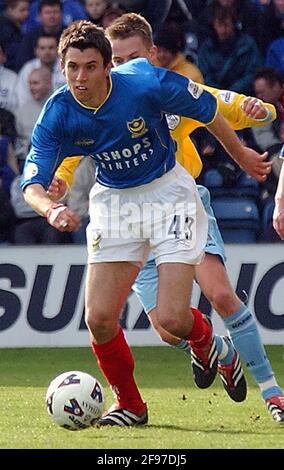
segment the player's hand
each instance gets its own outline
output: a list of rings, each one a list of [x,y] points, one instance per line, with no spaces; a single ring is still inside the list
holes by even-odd
[[[275,208],[273,214],[273,226],[275,230],[281,239],[284,240],[284,205],[283,201],[281,205],[280,201],[279,203],[276,202]]]
[[[245,146],[243,149],[243,153],[242,157],[238,159],[238,163],[241,168],[248,174],[253,177],[259,182],[264,182],[267,178],[271,171],[272,167],[272,162],[266,160],[268,156],[267,152],[260,154],[254,150]]]
[[[46,216],[48,223],[57,229],[61,232],[71,232],[79,229],[80,225],[80,219],[78,215],[66,206],[62,204],[58,204],[54,203],[47,211]]]
[[[243,101],[241,106],[246,115],[254,119],[265,119],[268,115],[269,111],[267,109],[261,101],[254,97],[246,97]]]
[[[47,193],[51,200],[56,202],[57,201],[61,200],[68,192],[68,188],[66,182],[62,179],[58,177],[55,175],[47,191]]]

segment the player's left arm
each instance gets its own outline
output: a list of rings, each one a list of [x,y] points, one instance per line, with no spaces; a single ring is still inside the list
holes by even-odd
[[[240,106],[242,116],[244,113],[244,123],[245,127],[250,127],[255,126],[259,127],[265,125],[274,121],[277,116],[275,106],[269,103],[266,103],[254,97],[249,96],[244,98]]]
[[[274,121],[277,117],[275,108],[272,104],[264,102],[258,98],[241,94],[228,90],[222,90],[202,85],[203,88],[213,94],[217,99],[219,106],[219,111],[226,119],[234,130],[239,130],[251,127],[259,127]]]
[[[72,156],[74,157],[69,157],[65,158],[58,168],[56,172],[56,176],[59,178],[64,180],[69,188],[71,188],[73,184],[74,174],[75,171],[83,157],[81,156]]]
[[[220,113],[217,113],[213,122],[212,122],[205,127],[217,138],[234,161],[248,174],[257,179],[257,181],[262,182],[266,180],[268,175],[271,171],[272,166],[272,162],[268,162],[266,161],[268,154],[267,152],[260,154],[254,150],[243,145],[238,137]]]

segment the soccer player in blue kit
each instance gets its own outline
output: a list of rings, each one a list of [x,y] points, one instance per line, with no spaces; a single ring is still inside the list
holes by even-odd
[[[256,152],[244,147],[218,112],[215,98],[190,80],[163,69],[152,66],[145,60],[137,60],[111,71],[111,47],[102,30],[86,20],[69,25],[61,37],[58,50],[68,85],[55,92],[47,102],[34,128],[31,149],[26,161],[22,184],[26,201],[60,231],[72,231],[78,228],[79,220],[74,212],[60,203],[53,203],[46,191],[57,168],[64,158],[77,155],[92,156],[96,162],[97,180],[90,194],[90,223],[88,233],[88,267],[86,285],[86,321],[91,335],[92,347],[100,367],[116,396],[116,402],[98,424],[123,425],[145,424],[148,420],[147,407],[140,394],[134,379],[134,361],[119,324],[120,312],[150,248],[154,254],[159,276],[157,307],[157,319],[164,329],[175,336],[189,340],[193,349],[208,355],[212,377],[217,373],[217,353],[210,323],[198,310],[188,310],[195,265],[201,262],[207,237],[208,220],[193,179],[175,160],[175,148],[168,129],[165,113],[184,115],[200,121],[221,141],[229,153],[239,160],[251,158],[261,174],[266,174],[269,168]],[[156,207],[163,208],[162,217]]]

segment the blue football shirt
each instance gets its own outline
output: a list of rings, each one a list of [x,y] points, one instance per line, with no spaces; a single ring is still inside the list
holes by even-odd
[[[115,188],[135,187],[150,182],[172,169],[175,164],[175,147],[166,122],[165,113],[176,114],[192,118],[206,124],[210,123],[214,118],[217,108],[216,100],[212,95],[187,78],[162,68],[153,66],[146,59],[136,59],[112,70],[110,75],[111,89],[106,101],[96,110],[85,107],[75,100],[67,85],[55,92],[47,101],[38,119],[33,131],[31,149],[27,157],[22,182],[22,188],[35,183],[41,184],[44,188],[48,187],[57,168],[64,158],[78,155],[91,156],[96,164],[97,180],[100,184]]]

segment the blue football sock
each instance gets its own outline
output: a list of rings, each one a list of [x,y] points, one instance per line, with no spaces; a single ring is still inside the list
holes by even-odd
[[[187,340],[183,339],[181,339],[181,340],[177,345],[176,343],[175,347],[181,350],[186,354],[190,356],[192,354],[190,353],[191,349],[190,346]]]
[[[218,354],[218,362],[222,364],[222,365],[226,365],[230,364],[233,360],[235,353],[234,347],[230,341],[226,341],[223,337],[216,335],[215,336],[216,347]]]
[[[241,304],[239,310],[232,315],[223,319],[226,326],[230,334],[233,343],[241,358],[242,359],[260,388],[263,398],[266,399],[279,394],[282,394],[282,390],[278,385],[275,379],[274,374],[262,343],[254,317],[245,305]]]

